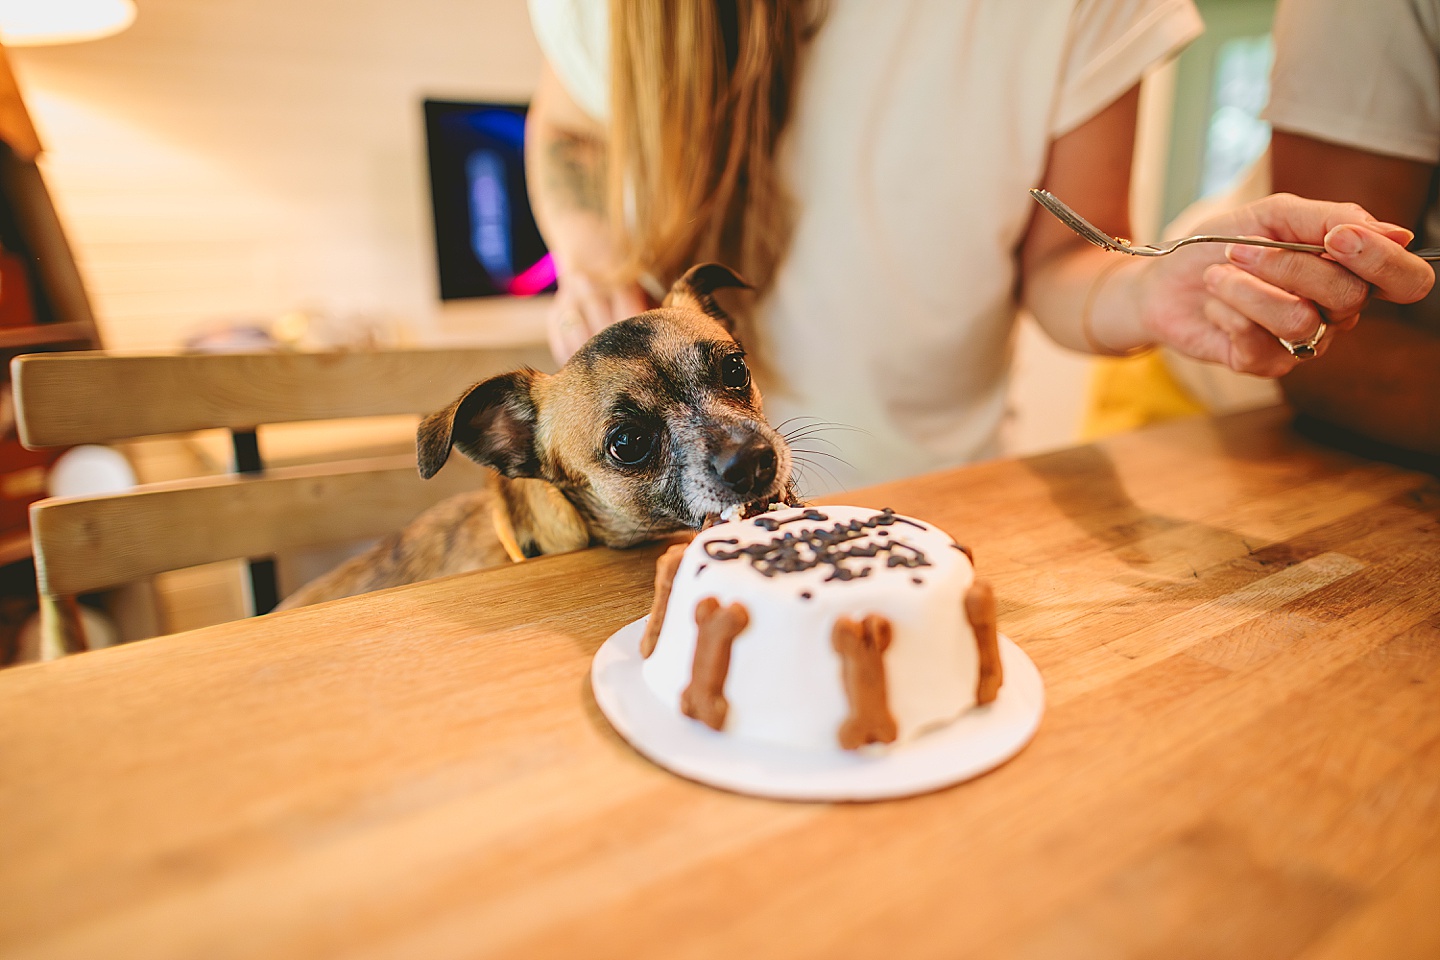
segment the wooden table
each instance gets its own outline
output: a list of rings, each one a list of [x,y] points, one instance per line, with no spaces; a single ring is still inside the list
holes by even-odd
[[[7,957],[666,957],[1440,957],[1440,484],[1433,478],[1308,445],[1273,410],[1217,421],[1195,420],[1049,455],[989,464],[864,491],[848,499],[924,516],[971,544],[1000,598],[1002,628],[1036,660],[1047,682],[1048,711],[1036,740],[1012,762],[977,781],[912,800],[871,805],[800,805],[736,797],[674,778],[633,753],[598,714],[587,683],[590,656],[614,629],[646,612],[654,550],[591,551],[0,672],[0,955]]]

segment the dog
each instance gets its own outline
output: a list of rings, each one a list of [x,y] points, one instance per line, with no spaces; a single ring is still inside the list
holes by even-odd
[[[730,316],[716,303],[715,290],[750,287],[719,263],[692,267],[670,290],[661,307],[614,324],[593,337],[554,376],[523,369],[475,384],[447,408],[424,418],[416,431],[419,474],[428,480],[446,463],[452,449],[494,471],[489,488],[451,498],[426,511],[403,530],[301,588],[277,608],[286,609],[598,544],[621,548],[703,526],[729,511],[757,512],[773,502],[798,503],[791,480],[793,461],[786,441],[766,420]]]

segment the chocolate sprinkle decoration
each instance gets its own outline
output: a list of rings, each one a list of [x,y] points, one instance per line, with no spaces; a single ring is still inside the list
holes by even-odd
[[[923,525],[895,515],[892,509],[887,508],[867,519],[835,524],[832,528],[801,529],[798,533],[790,531],[765,543],[757,543],[743,548],[725,549],[739,544],[737,539],[720,539],[705,542],[703,549],[710,558],[719,561],[747,558],[763,576],[772,577],[778,574],[801,572],[825,565],[831,568],[827,581],[849,581],[870,576],[874,569],[868,565],[856,570],[844,564],[849,559],[873,558],[886,553],[886,568],[931,566],[923,551],[902,541],[890,540],[880,543],[844,545],[868,536],[871,531],[903,522],[923,530]],[[757,524],[773,531],[786,522],[764,517],[756,520]],[[829,519],[817,511],[807,510],[802,516],[790,519]],[[776,525],[768,526],[762,520],[771,520]]]
[[[695,576],[698,577],[708,565],[702,563],[696,568]]]
[[[802,599],[808,600],[812,598],[812,593],[808,591],[803,591],[800,595]]]

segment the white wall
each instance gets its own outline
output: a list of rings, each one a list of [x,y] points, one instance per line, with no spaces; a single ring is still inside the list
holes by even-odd
[[[540,65],[523,0],[141,0],[137,24],[117,37],[84,44],[11,50],[15,69],[47,150],[43,167],[89,288],[108,347],[123,349],[169,348],[198,327],[220,321],[268,318],[299,309],[377,325],[409,341],[488,321],[484,311],[442,312],[435,292],[420,98],[427,95],[467,98],[527,99]]]

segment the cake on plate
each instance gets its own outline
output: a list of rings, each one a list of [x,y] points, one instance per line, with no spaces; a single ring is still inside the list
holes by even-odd
[[[657,564],[655,602],[640,645],[644,683],[663,703],[725,735],[818,750],[855,749],[910,741],[995,698],[1002,681],[992,593],[975,575],[970,553],[937,527],[892,511],[843,506],[777,508],[758,516],[721,522],[701,532],[690,544],[671,547]]]

